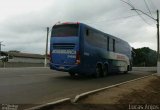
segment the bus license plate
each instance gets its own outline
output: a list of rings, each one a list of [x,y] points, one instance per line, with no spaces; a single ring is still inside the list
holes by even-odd
[[[58,68],[60,69],[65,69],[65,68],[61,66],[61,67]]]

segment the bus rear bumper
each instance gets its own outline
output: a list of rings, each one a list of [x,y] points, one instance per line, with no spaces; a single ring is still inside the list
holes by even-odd
[[[75,73],[79,72],[79,65],[62,65],[50,63],[50,69],[59,71],[70,72],[75,72]]]

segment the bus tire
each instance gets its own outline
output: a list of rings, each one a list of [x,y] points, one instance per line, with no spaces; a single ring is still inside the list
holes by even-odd
[[[108,65],[106,64],[104,64],[103,69],[103,76],[107,76],[109,74],[108,71]]]
[[[70,72],[69,73],[71,77],[75,77],[76,75],[76,73]]]
[[[129,64],[127,67],[127,70],[123,72],[125,73],[123,74],[127,74],[129,70]]]
[[[122,72],[125,74],[126,74],[129,72],[127,71]]]
[[[98,78],[103,76],[103,72],[101,64],[98,64],[96,67],[96,72],[94,76],[96,77],[94,78]]]

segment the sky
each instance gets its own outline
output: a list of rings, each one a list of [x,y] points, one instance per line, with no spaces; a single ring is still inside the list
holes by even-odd
[[[136,11],[135,11],[128,5],[120,0],[0,0],[0,42],[3,41],[2,44],[6,45],[2,47],[2,51],[16,50],[27,53],[31,53],[44,54],[45,52],[46,35],[47,31],[46,32],[46,27],[51,27],[58,22],[80,22],[84,23],[104,32],[112,35],[122,39],[126,41],[134,48],[148,47],[154,50],[157,50],[157,34],[156,21],[153,20],[140,12],[139,12],[139,16]],[[159,9],[160,11],[160,0],[123,0],[133,5],[137,9],[141,10],[156,19],[156,10]]]

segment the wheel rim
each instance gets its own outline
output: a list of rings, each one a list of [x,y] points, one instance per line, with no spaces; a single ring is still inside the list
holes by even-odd
[[[75,77],[77,75],[74,73],[69,73],[71,77]]]
[[[108,74],[108,68],[106,67],[104,67],[103,72],[104,76],[107,76]]]
[[[96,70],[96,76],[97,78],[101,76],[102,72],[102,70],[99,65],[98,67],[97,65]]]

